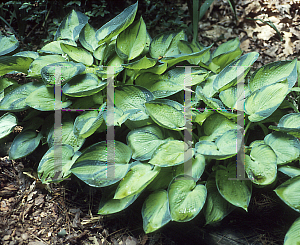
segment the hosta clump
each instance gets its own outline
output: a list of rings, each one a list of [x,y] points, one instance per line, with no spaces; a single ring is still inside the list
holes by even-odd
[[[151,38],[142,17],[136,18],[138,3],[130,6],[98,30],[93,28],[84,14],[74,11],[67,15],[58,28],[54,40],[37,52],[27,51],[8,56],[17,46],[17,40],[13,39],[8,45],[1,45],[0,76],[15,71],[23,72],[35,80],[21,85],[8,78],[1,77],[0,96],[0,138],[10,134],[16,125],[21,125],[23,130],[13,141],[9,154],[10,159],[21,158],[31,153],[41,144],[48,144],[49,148],[39,163],[38,174],[43,183],[63,181],[72,174],[90,186],[104,189],[98,213],[105,215],[122,211],[140,197],[146,197],[142,208],[143,226],[146,233],[152,232],[172,221],[187,222],[203,211],[207,225],[219,221],[236,208],[248,209],[253,188],[275,185],[278,169],[292,178],[276,188],[275,192],[285,203],[298,212],[300,206],[299,181],[300,169],[298,162],[300,152],[300,114],[298,109],[299,88],[295,86],[297,79],[297,60],[269,63],[254,72],[250,68],[260,54],[254,52],[242,55],[239,39],[230,40],[213,50],[194,41],[190,44],[184,31],[165,33]],[[297,233],[298,219],[287,234],[286,244],[296,244],[300,239]],[[262,128],[263,135],[257,140],[247,139],[256,125]],[[236,178],[237,166],[242,168],[247,178]],[[26,111],[25,117],[20,123],[14,112]],[[236,164],[236,155],[246,150],[241,164]],[[97,138],[97,143],[90,145],[84,144],[88,137]],[[8,37],[2,37],[0,42],[7,42]]]

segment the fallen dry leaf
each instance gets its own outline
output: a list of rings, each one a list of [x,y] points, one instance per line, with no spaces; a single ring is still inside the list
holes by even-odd
[[[258,1],[254,1],[248,5],[245,9],[245,12],[247,16],[249,13],[253,13],[253,12],[255,13],[259,11],[261,7],[260,3]]]
[[[211,30],[208,30],[204,32],[204,35],[209,38],[213,40],[213,41],[217,41],[220,37],[220,36],[224,35],[224,38],[227,39],[235,37],[232,32],[234,31],[232,29],[227,27],[226,29],[225,27],[218,25],[214,25]]]
[[[254,31],[254,32],[258,32],[257,37],[258,38],[266,41],[268,40],[276,34],[276,31],[274,29],[267,25],[263,25],[265,26],[257,27]]]
[[[296,40],[293,44],[294,44],[295,53],[298,53],[300,50],[300,40]]]
[[[283,38],[285,42],[284,44],[284,48],[283,53],[287,56],[291,54],[293,54],[293,47],[294,45],[291,40],[292,34],[293,33],[287,32],[283,32],[284,34]]]
[[[300,39],[300,30],[296,29],[298,28],[292,27],[290,28],[290,32],[298,38]]]
[[[247,39],[243,41],[240,45],[241,50],[246,52],[250,51],[249,47],[250,45],[250,41],[251,40]]]
[[[276,57],[277,56],[276,52],[278,49],[278,45],[275,45],[271,47],[270,48],[265,50],[264,53],[269,56],[272,57]]]

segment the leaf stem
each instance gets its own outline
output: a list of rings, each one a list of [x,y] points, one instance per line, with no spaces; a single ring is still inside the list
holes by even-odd
[[[249,128],[251,124],[251,121],[249,121],[245,129],[244,134],[245,135]]]
[[[124,69],[123,78],[123,84],[125,84],[127,75],[127,69]],[[126,61],[123,63],[127,64],[129,62]]]
[[[183,140],[184,140],[184,136],[182,132],[183,131],[178,131],[182,139]]]

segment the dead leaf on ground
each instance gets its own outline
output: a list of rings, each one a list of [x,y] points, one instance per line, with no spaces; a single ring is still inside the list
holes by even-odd
[[[245,9],[246,16],[247,15],[250,13],[254,12],[254,13],[258,12],[261,8],[261,6],[259,2],[258,1],[254,1],[248,5]]]
[[[247,39],[243,41],[240,45],[241,50],[247,52],[251,51],[250,50],[249,48],[250,44],[250,41],[251,40]]]
[[[278,49],[278,45],[274,45],[264,51],[265,54],[271,57],[275,57],[274,58],[277,56],[276,52]]]
[[[274,29],[267,25],[263,25],[265,26],[257,27],[254,31],[254,32],[258,32],[257,37],[258,38],[266,41],[268,40],[276,34],[276,31]]]
[[[292,34],[293,33],[287,32],[283,32],[284,34],[283,38],[285,42],[284,44],[284,48],[283,53],[288,56],[288,55],[293,54],[293,49],[294,45],[291,40]]]

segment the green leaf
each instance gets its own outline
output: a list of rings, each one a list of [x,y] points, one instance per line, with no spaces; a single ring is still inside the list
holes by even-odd
[[[240,43],[239,38],[235,38],[219,45],[215,51],[213,52],[212,57],[211,63],[209,64],[208,68],[212,70],[213,72],[218,73],[223,70],[226,66],[235,60],[242,54],[242,50],[240,48]]]
[[[299,138],[300,136],[300,113],[290,113],[288,114],[283,116],[280,120],[277,126],[270,125],[269,128],[277,131],[281,131],[289,134]]]
[[[180,130],[184,129],[185,124],[184,109],[183,105],[175,101],[166,99],[158,99],[145,103],[145,105],[146,109],[151,118],[159,125],[166,128],[174,130]]]
[[[136,2],[136,3],[128,7],[122,12],[114,18],[108,22],[99,29],[96,32],[96,39],[98,40],[98,44],[105,43],[103,42],[108,42],[113,37],[117,35],[127,28],[133,21],[135,17],[137,10],[138,6],[138,2]]]
[[[289,229],[285,236],[284,241],[284,245],[291,245],[300,244],[300,232],[299,234],[300,226],[300,216],[292,225]]]
[[[204,100],[202,101],[206,104],[207,108],[212,108],[217,109],[217,113],[218,112],[222,111],[227,112],[227,110],[223,104],[219,99],[214,98],[210,98],[204,95],[200,86],[197,86],[196,95],[196,99],[199,100]]]
[[[206,201],[205,205],[203,209],[206,222],[206,225],[221,221],[221,220],[229,214],[235,207],[221,196],[217,188],[215,178],[210,176],[206,183],[207,195]]]
[[[178,43],[178,47],[182,55],[183,54],[189,54],[198,53],[204,49],[205,49],[205,47],[197,42],[192,41],[192,43],[188,43],[190,42],[184,40],[180,40]],[[202,62],[203,63],[207,63],[210,59],[210,52],[208,51],[202,56],[194,58],[188,59],[188,61],[190,64],[197,65]]]
[[[293,177],[298,176],[300,175],[300,169],[296,167],[292,166],[281,166],[277,169],[281,172],[293,178]]]
[[[76,159],[71,157],[75,154],[73,149],[70,145],[66,145],[64,144],[60,146],[52,146],[44,155],[39,163],[38,170],[38,176],[40,180],[41,178],[42,183],[60,182],[69,177],[71,173],[70,168]],[[59,178],[57,178],[57,174],[60,174]],[[55,179],[53,178],[56,177]]]
[[[150,45],[152,39],[150,35],[146,29],[146,44],[143,51],[141,55],[145,55],[149,53]]]
[[[107,64],[107,65],[103,67],[104,66],[98,66],[98,70],[96,70],[96,74],[103,79],[107,79],[108,75],[108,67],[114,67],[114,73],[113,71],[114,76],[117,76],[124,68],[122,65],[124,61],[117,55],[116,55],[114,56],[113,56]]]
[[[29,129],[23,131],[15,137],[15,138],[11,146],[9,153],[9,158],[12,159],[18,159],[28,155],[35,150],[38,146],[42,137],[42,134],[38,133],[34,130]]]
[[[115,106],[122,111],[123,111],[124,114],[128,113],[130,114],[128,118],[133,121],[142,120],[146,119],[149,117],[146,113],[144,105],[147,102],[152,101],[153,97],[152,93],[146,89],[142,87],[133,85],[128,85],[126,86],[120,86],[115,89]]]
[[[13,114],[8,112],[6,113],[0,117],[0,139],[3,138],[11,133],[16,125],[17,125],[17,117]]]
[[[220,160],[229,158],[237,154],[241,146],[240,144],[241,140],[241,139],[237,140],[237,130],[235,129],[234,129],[226,131],[222,136],[217,137],[214,142],[206,140],[200,140],[200,141],[196,143],[195,148],[197,152],[207,157],[214,159],[218,159]],[[240,133],[240,134],[242,138],[242,133]]]
[[[144,57],[136,61],[130,63],[124,64],[123,63],[123,67],[130,69],[137,70],[143,69],[147,69],[153,67],[157,62],[157,60],[156,59],[148,58],[145,56]]]
[[[200,184],[196,185],[196,183],[191,176],[182,176],[182,175],[174,178],[170,184],[168,190],[168,194],[170,209],[172,220],[179,222],[186,222],[192,220],[200,212],[204,205],[206,199],[207,193],[206,187]]]
[[[145,189],[150,182],[157,176],[160,171],[160,167],[155,166],[155,167],[147,163],[135,162],[133,164],[131,168],[125,176],[120,182],[114,196],[114,199],[121,199],[138,193]]]
[[[257,122],[262,120],[268,117],[277,109],[284,99],[288,92],[288,84],[287,80],[283,81],[284,82],[277,83],[262,87],[261,89],[254,92],[248,97],[246,98],[245,103],[245,112],[249,115],[248,119],[252,122]]]
[[[92,95],[97,93],[105,88],[107,84],[107,81],[103,81],[100,79],[95,75],[91,73],[87,73],[85,74],[81,74],[72,78],[71,80],[64,85],[62,89],[63,93],[69,96],[74,97],[83,97]]]
[[[47,140],[49,147],[49,148],[55,145],[55,138],[54,132],[58,138],[59,137],[60,137],[60,133],[59,130],[61,130],[61,144],[66,144],[72,146],[75,152],[79,150],[81,148],[85,141],[85,139],[80,137],[76,137],[74,134],[74,122],[72,118],[70,117],[63,117],[62,121],[62,125],[61,128],[54,128],[54,125],[50,130]],[[58,140],[60,141],[60,138],[57,139]]]
[[[247,180],[235,180],[236,176],[236,164],[234,163],[235,164],[230,164],[227,168],[222,166],[224,168],[219,168],[216,172],[216,184],[220,194],[229,202],[235,206],[240,207],[247,211],[248,205],[249,205],[252,191],[252,186],[251,181]],[[234,178],[234,180],[228,179],[230,178]]]
[[[209,51],[209,50],[212,46],[212,45],[208,47],[206,47],[200,51],[195,53],[187,54],[180,54],[172,56],[166,56],[161,59],[162,62],[166,62],[168,65],[168,67],[170,67],[176,64],[184,61],[187,60],[194,58],[206,57],[206,56]]]
[[[151,183],[147,186],[147,190],[152,191],[154,191],[162,189],[167,189],[170,183],[175,176],[174,172],[173,167],[163,167],[165,168],[161,168],[159,173]]]
[[[12,71],[16,71],[20,72],[28,74],[27,73],[27,71],[33,61],[33,59],[32,58],[17,56],[4,56],[0,57],[0,76],[4,75]]]
[[[187,40],[186,36],[183,31],[181,31],[177,33],[173,32],[170,32],[163,34],[157,36],[153,38],[150,45],[149,52],[152,58],[159,59],[159,58],[168,57],[173,57],[180,54],[179,47],[178,49],[178,44],[180,40]]]
[[[127,28],[120,33],[117,37],[116,44],[116,52],[119,56],[121,59],[130,61],[131,60],[139,56],[143,51],[146,45],[147,34],[146,27],[146,26],[142,17],[140,17],[140,20],[133,23]]]
[[[194,155],[194,151],[190,148],[188,150],[188,146],[185,142],[177,140],[169,140],[161,145],[155,150],[149,163],[160,167],[166,167],[178,165],[184,162],[190,160],[185,157],[191,157]]]
[[[33,61],[30,66],[28,70],[28,76],[31,77],[41,77],[41,72],[42,68],[48,65],[59,62],[65,62],[65,59],[60,55],[47,55],[45,56],[41,56]]]
[[[121,65],[123,62],[123,60],[117,55],[115,50],[116,48],[116,37],[115,37],[109,42],[108,40],[108,43],[103,43],[99,46],[97,48],[93,53],[94,57],[99,60],[100,60],[100,65],[106,64],[112,60],[115,56],[116,59],[116,57],[120,60],[122,60]]]
[[[101,61],[101,65],[102,64],[104,59],[107,48],[108,45],[105,43],[102,44],[96,48],[93,52],[93,56],[97,59]]]
[[[231,63],[224,68],[218,75],[215,79],[213,85],[215,90],[217,91],[221,91],[226,89],[237,84],[238,82],[246,76],[250,69],[251,65],[255,62],[259,55],[257,52],[252,52],[242,56],[237,60]]]
[[[83,63],[85,65],[90,66],[94,63],[93,62],[94,59],[92,54],[84,49],[79,47],[74,47],[74,46],[62,43],[60,45],[63,52],[65,53],[71,58],[75,61]]]
[[[57,30],[55,35],[54,40],[67,39],[75,41],[79,38],[79,35],[82,29],[88,22],[88,17],[82,13],[73,9],[63,20],[59,26]]]
[[[113,112],[114,114],[112,119],[112,115],[109,120],[107,117],[107,110],[104,111],[103,116],[107,126],[112,124],[115,126],[121,126],[129,117],[131,115],[139,111],[138,109],[134,109],[126,111],[126,113],[124,112],[120,109],[116,107],[115,106],[111,112],[111,113]],[[113,124],[112,122],[113,120]]]
[[[300,87],[294,87],[290,90],[293,91],[300,92]]]
[[[141,73],[147,72],[156,74],[160,74],[159,75],[164,73],[167,69],[168,68],[168,64],[166,63],[164,63],[158,60],[156,65],[150,68],[138,71]]]
[[[99,207],[98,212],[98,214],[103,215],[105,215],[117,213],[125,209],[129,206],[137,199],[140,194],[141,193],[139,193],[135,195],[129,196],[122,199],[113,199],[113,193],[108,193],[108,191],[104,191]]]
[[[162,75],[159,75],[147,72],[142,74],[135,80],[135,84],[146,88],[154,94],[155,98],[162,98],[167,97],[185,89],[186,89],[187,85],[185,81],[186,74],[185,67],[178,67],[173,69],[172,69]],[[209,74],[210,73],[206,70],[200,67],[194,68],[194,66],[191,70],[191,80],[189,85],[192,86],[200,83],[206,79]]]
[[[289,90],[294,86],[297,80],[297,61],[296,59],[292,61],[279,61],[268,64],[255,71],[252,75],[249,82],[249,87],[252,93],[263,88],[265,86],[277,83],[281,81],[287,80],[288,82],[288,86]]]
[[[38,52],[30,51],[21,51],[23,52],[19,52],[13,55],[14,56],[26,57],[34,59],[37,59],[39,57],[39,53]]]
[[[202,175],[205,169],[205,158],[204,156],[200,154],[195,154],[197,155],[193,158],[192,159],[192,164],[188,164],[184,163],[177,166],[176,165],[175,172],[175,176],[182,175],[190,175],[196,181],[198,181]]]
[[[205,136],[200,137],[200,140],[206,140],[213,141],[217,138],[221,136],[226,132],[229,130],[236,129],[238,125],[224,116],[217,113],[214,113],[207,118],[203,124],[203,129]]]
[[[206,119],[207,118],[214,113],[212,110],[209,110],[205,108],[203,112],[200,113],[198,110],[193,110],[192,108],[192,122],[195,122],[199,124],[200,125],[204,124],[203,123]]]
[[[143,204],[142,211],[143,224],[143,228],[146,234],[149,233],[153,232],[157,230],[165,225],[170,221],[171,221],[171,217],[169,209],[168,195],[167,191],[163,190],[157,190],[149,195],[146,199]]]
[[[91,52],[95,51],[98,46],[99,46],[95,36],[96,35],[96,31],[88,22],[81,31],[79,36],[79,40],[82,46],[86,49]]]
[[[282,132],[274,132],[272,133],[267,135],[264,139],[265,143],[271,147],[275,153],[277,157],[277,164],[283,164],[294,161],[295,160],[300,156],[300,144],[299,140],[295,137]]]
[[[276,155],[272,149],[268,145],[264,144],[256,144],[251,150],[250,156],[245,155],[245,170],[248,176],[251,180],[254,183],[261,186],[265,186],[270,184],[274,182],[277,176],[277,167],[276,163],[277,159]]]
[[[41,75],[44,82],[47,86],[58,85],[63,84],[69,81],[74,77],[84,71],[86,67],[82,64],[81,63],[67,62],[60,62],[56,63],[53,63],[46,66],[41,69]],[[60,81],[57,80],[60,79]]]
[[[17,81],[11,78],[7,78],[3,77],[1,78],[0,79],[0,96],[4,93],[4,90],[13,85],[18,85],[18,83],[16,82]],[[1,100],[4,96],[2,97],[0,97],[0,101],[1,101]]]
[[[199,91],[200,89],[202,94],[203,93],[206,97],[213,98],[214,96],[218,91],[214,89],[214,88],[213,84],[215,79],[217,76],[217,74],[212,75],[211,73],[210,73],[208,78],[206,79],[205,83],[202,83],[196,87],[196,94],[195,98],[197,101],[203,98],[197,94],[199,93]]]
[[[244,98],[248,97],[250,95],[250,91],[248,87],[249,86],[244,85],[244,89],[239,89],[238,91],[237,87],[231,87],[227,89],[220,92],[219,96],[223,103],[228,107],[232,109],[237,109],[238,105],[236,104],[240,103],[244,103]]]
[[[121,180],[126,174],[130,168],[130,164],[128,164],[131,158],[132,153],[130,148],[126,145],[118,141],[115,141],[114,148],[115,156],[114,154],[113,164],[107,164],[108,161],[107,156],[107,145],[106,141],[103,141],[90,146],[89,146],[76,161],[72,167],[70,171],[87,184],[94,187],[102,187],[111,185]]]
[[[293,209],[298,212],[300,212],[300,191],[299,193],[300,185],[300,176],[297,176],[290,179],[283,183],[274,190],[281,200]]]
[[[106,105],[106,103],[104,103],[99,110],[100,111],[93,110],[95,111],[86,111],[84,112],[80,115],[76,117],[74,124],[74,134],[77,138],[78,137],[86,138],[93,134],[101,125],[103,122],[103,111]]]
[[[63,54],[63,52],[61,48],[61,43],[62,43],[74,46],[75,47],[77,46],[76,42],[72,40],[70,40],[66,39],[68,40],[63,40],[53,41],[49,43],[42,47],[42,49],[38,52],[53,54]]]
[[[151,126],[147,126],[140,128],[132,130],[127,136],[127,143],[129,147],[131,147],[133,153],[132,157],[133,159],[142,161],[150,159],[153,153],[158,146],[165,142],[163,139],[163,135],[162,132],[159,127],[158,127],[154,125],[149,125]]]
[[[20,111],[25,109],[29,107],[28,106],[25,100],[31,93],[35,91],[40,87],[43,85],[40,83],[34,82],[30,82],[18,87],[12,91],[7,95],[4,98],[0,103],[0,111],[2,110],[15,111]]]
[[[72,104],[67,108],[70,109],[80,109],[95,108],[95,104],[97,104],[99,103],[95,103],[94,98],[93,100],[93,96],[89,96],[87,97],[82,97],[78,98],[74,101],[72,101]]]
[[[13,35],[11,35],[7,37],[0,34],[0,56],[5,55],[13,51],[18,48],[19,44],[19,43],[15,36]]]
[[[263,164],[272,163],[272,164],[277,163],[277,159],[276,152],[269,146],[267,142],[270,142],[267,140],[263,141],[257,140],[250,144],[251,149],[252,147],[250,155],[252,159],[259,162]],[[267,138],[269,137],[265,137],[265,139]]]
[[[129,119],[125,121],[125,122],[126,128],[127,126],[130,130],[134,130],[134,129],[142,127],[147,126],[154,124],[153,120],[149,117],[146,119],[137,121],[133,121]]]
[[[45,111],[50,111],[54,110],[58,107],[61,108],[65,108],[69,106],[73,102],[69,101],[56,101],[55,98],[54,93],[54,89],[52,88],[48,88],[44,85],[43,85],[31,93],[29,95],[26,99],[26,104],[31,107],[38,110]]]
[[[203,4],[202,2],[199,12],[199,20],[201,20],[207,11],[210,7],[214,0],[206,0]]]

